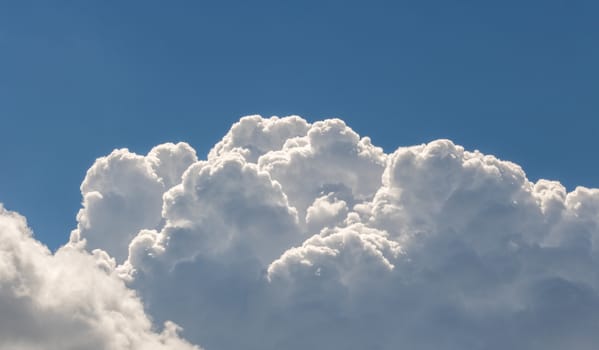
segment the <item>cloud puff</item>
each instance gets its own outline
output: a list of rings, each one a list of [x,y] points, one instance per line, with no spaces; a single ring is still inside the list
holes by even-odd
[[[163,144],[152,149],[146,157],[132,153],[125,149],[115,150],[108,156],[99,158],[88,171],[81,187],[83,199],[83,207],[77,215],[78,227],[71,233],[71,242],[86,240],[88,249],[101,248],[121,262],[127,257],[127,246],[135,234],[141,229],[158,228],[161,223],[162,197],[164,192],[180,182],[181,175],[197,158],[194,150],[184,142],[177,144]]]
[[[0,206],[0,349],[12,350],[49,349],[165,349],[197,349],[178,336],[179,327],[167,321],[162,332],[156,333],[135,292],[127,288],[114,272],[115,262],[106,253],[97,250],[90,254],[73,244],[63,247],[53,254],[44,246],[32,238],[23,217]]]
[[[172,320],[183,327],[182,336],[211,350],[246,349],[402,349],[594,349],[599,339],[599,190],[580,187],[569,193],[558,181],[529,181],[520,166],[477,151],[470,152],[446,139],[398,149],[388,155],[337,118],[310,124],[299,117],[271,118],[243,117],[210,152],[206,160],[198,160],[188,144],[161,144],[144,157],[121,149],[95,162],[82,185],[83,206],[69,244],[51,256],[45,266],[60,266],[59,257],[68,252],[84,257],[94,266],[104,266],[96,273],[116,284],[115,290],[129,295],[145,323],[141,329],[150,333],[149,314],[156,325]],[[166,328],[173,341],[184,342]]]

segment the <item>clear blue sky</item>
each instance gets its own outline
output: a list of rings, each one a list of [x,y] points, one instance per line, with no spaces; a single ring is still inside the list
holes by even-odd
[[[27,216],[38,238],[53,248],[66,240],[80,205],[79,184],[95,158],[122,146],[143,154],[156,144],[167,141],[186,141],[193,145],[201,158],[240,116],[249,114],[280,115],[298,114],[312,121],[329,117],[341,117],[361,135],[367,135],[386,150],[442,138],[521,164],[533,180],[540,177],[560,180],[570,188],[577,185],[599,187],[599,167],[596,154],[599,144],[599,1],[103,1],[0,1],[0,203]]]

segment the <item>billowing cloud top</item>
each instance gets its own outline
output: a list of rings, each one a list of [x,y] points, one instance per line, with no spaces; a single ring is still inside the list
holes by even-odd
[[[209,350],[268,349],[595,349],[599,341],[599,190],[580,187],[569,193],[559,182],[541,180],[533,184],[518,165],[476,151],[470,152],[446,139],[399,149],[388,155],[336,118],[311,124],[298,117],[274,118],[242,117],[202,161],[187,143],[159,145],[143,156],[121,149],[95,161],[82,185],[83,206],[69,241],[53,254],[33,238],[20,215],[0,209],[0,349],[197,349],[200,345]]]

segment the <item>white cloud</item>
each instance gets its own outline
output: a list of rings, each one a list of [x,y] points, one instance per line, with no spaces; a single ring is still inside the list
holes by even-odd
[[[62,246],[54,255],[44,246],[32,238],[23,217],[0,206],[0,349],[13,350],[48,349],[53,350],[66,349],[136,349],[140,350],[177,349],[198,349],[177,336],[178,326],[170,322],[165,323],[163,331],[158,333],[153,329],[150,319],[144,312],[143,306],[134,291],[127,288],[114,272],[115,262],[105,252],[97,250],[90,254],[75,245]]]
[[[306,135],[288,139],[279,150],[274,150],[263,155],[258,160],[259,168],[267,172],[281,184],[292,205],[297,208],[300,215],[305,217],[307,208],[314,202],[315,198],[332,193],[351,206],[364,200],[371,199],[381,183],[381,175],[384,169],[386,156],[381,149],[372,145],[369,138],[361,138],[340,119],[331,119],[312,124]]]
[[[210,350],[247,349],[398,349],[594,349],[599,339],[599,190],[580,187],[569,193],[560,183],[546,180],[531,183],[519,166],[476,151],[472,153],[446,139],[399,149],[388,155],[336,118],[311,124],[298,117],[264,119],[254,115],[237,122],[205,160],[198,161],[193,150],[185,144],[159,146],[143,157],[122,149],[96,161],[82,185],[84,201],[70,245],[51,255],[43,266],[60,271],[60,257],[70,252],[102,266],[107,272],[93,272],[114,283],[119,294],[136,292],[156,325],[171,320],[184,327],[183,337]],[[141,330],[149,333],[150,322],[136,296],[129,295],[142,322]],[[106,250],[119,266],[104,253],[86,254],[76,249],[82,246]],[[18,283],[2,276],[10,274],[11,268],[0,264],[0,277],[9,287]],[[62,278],[88,285],[77,273]],[[151,332],[148,339],[161,336]]]
[[[304,137],[310,128],[310,123],[299,117],[293,116],[283,118],[273,117],[267,119],[255,115],[245,117],[231,127],[231,130],[224,136],[222,140],[215,145],[208,155],[208,159],[216,159],[224,154],[232,151],[236,151],[243,155],[246,161],[256,163],[260,156],[270,151],[276,150],[280,150],[287,141],[296,137]]]
[[[158,228],[161,224],[162,196],[166,190],[179,183],[182,174],[197,158],[194,150],[184,142],[177,144],[163,144],[152,149],[147,156],[141,156],[130,152],[126,149],[115,150],[108,156],[97,159],[93,166],[89,169],[81,187],[83,199],[83,207],[77,215],[78,227],[71,235],[71,241],[86,240],[88,249],[100,248],[108,252],[120,262],[126,259],[128,243],[140,229],[149,229]]]
[[[324,196],[316,198],[310,207],[308,207],[306,217],[307,230],[310,232],[318,232],[321,228],[328,227],[334,227],[346,218],[348,210],[346,202],[335,197],[334,193],[330,193]]]

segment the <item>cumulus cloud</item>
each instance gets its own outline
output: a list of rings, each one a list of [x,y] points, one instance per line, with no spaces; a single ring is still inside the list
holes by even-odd
[[[75,324],[80,339],[126,342],[113,348],[135,348],[139,338],[157,347],[172,342],[183,348],[191,346],[179,337],[171,320],[182,326],[181,336],[210,350],[246,349],[594,349],[599,340],[599,190],[579,187],[570,193],[557,181],[540,180],[532,183],[517,164],[468,150],[445,139],[422,145],[401,147],[388,155],[337,118],[310,123],[298,117],[242,117],[203,160],[185,143],[156,146],[147,156],[138,155],[123,149],[97,160],[82,183],[83,206],[68,244],[53,255],[25,233],[15,234],[43,258],[39,266],[17,265],[37,277],[26,283],[10,274],[17,268],[4,262],[0,266],[1,291],[35,290],[28,302],[36,306],[16,307],[26,318],[47,311],[38,285],[72,281],[80,293],[92,299],[74,299],[51,311],[61,316],[70,309],[92,303],[83,319],[65,319]],[[57,338],[57,329],[40,327],[30,334],[8,329],[12,339],[29,340]],[[124,337],[115,332],[115,317],[131,327]],[[107,287],[82,293],[86,285],[101,283]],[[154,325],[166,323],[165,331],[156,334]],[[14,305],[3,293],[0,305]],[[109,303],[119,316],[104,313]],[[18,255],[12,245],[2,251]],[[55,300],[66,298],[70,288]]]
[[[57,349],[183,349],[187,350],[198,349],[179,337],[179,327],[171,322],[165,322],[162,332],[156,332],[140,301],[135,292],[127,288],[114,272],[115,261],[104,252],[96,249],[92,254],[74,245],[64,246],[53,255],[45,246],[33,239],[23,217],[0,206],[0,349],[12,350]]]
[[[88,249],[101,248],[121,262],[127,257],[127,246],[139,229],[152,229],[161,226],[162,197],[165,191],[180,182],[181,175],[197,158],[194,150],[184,142],[178,144],[163,144],[152,149],[147,156],[137,155],[125,149],[115,150],[108,156],[99,158],[88,171],[81,187],[83,199],[83,207],[77,215],[78,227],[71,233],[71,242],[86,240]]]

